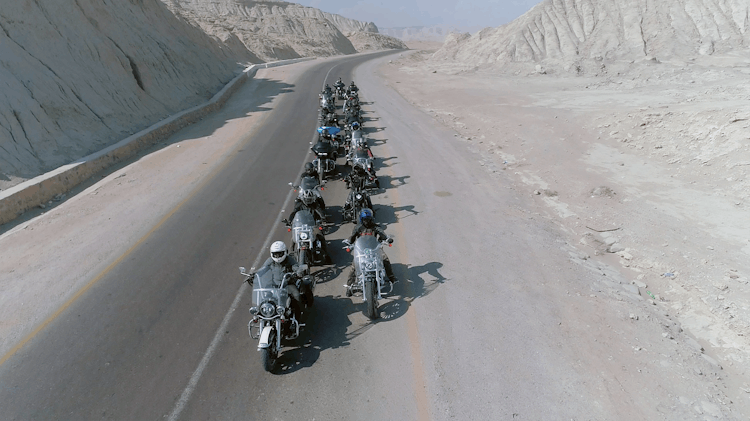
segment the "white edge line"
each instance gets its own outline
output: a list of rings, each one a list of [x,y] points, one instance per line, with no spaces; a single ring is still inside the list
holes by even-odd
[[[181,413],[185,408],[203,373],[218,347],[234,312],[238,307],[243,294],[248,287],[247,283],[243,282],[238,291],[228,311],[224,317],[209,346],[203,357],[188,382],[180,397],[168,418],[168,421],[177,421]],[[272,227],[252,266],[256,268],[260,261],[274,234],[275,228]],[[286,209],[292,196],[294,190],[290,190],[277,217],[282,216]],[[305,165],[311,152],[308,150],[297,178],[302,174]],[[324,87],[332,70],[342,62],[333,66],[327,73],[322,86]],[[312,139],[315,140],[315,134]]]

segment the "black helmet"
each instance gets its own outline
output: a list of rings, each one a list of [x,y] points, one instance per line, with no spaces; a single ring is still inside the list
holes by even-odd
[[[314,166],[311,162],[307,162],[309,163],[306,163],[304,168],[305,172],[309,172],[308,173],[314,170]]]
[[[352,80],[350,84],[351,86],[355,86],[355,82]]]

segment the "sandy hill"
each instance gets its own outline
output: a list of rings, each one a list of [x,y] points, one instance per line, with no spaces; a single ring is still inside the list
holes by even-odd
[[[239,61],[250,57],[230,54],[226,47],[190,24],[174,16],[159,0],[119,1],[104,3],[98,0],[58,0],[53,2],[5,1],[0,16],[0,113],[0,188],[4,188],[94,152],[114,143],[170,114],[206,100],[234,76]]]
[[[502,67],[510,63],[542,63],[546,66],[579,70],[589,62],[608,60],[679,59],[745,49],[750,45],[750,1],[740,0],[545,0],[511,23],[495,28],[487,28],[471,36],[467,34],[451,34],[446,40],[444,46],[434,55],[434,59],[461,62],[470,65]]]
[[[345,34],[356,34],[358,42],[364,39],[369,39],[367,50],[394,48],[398,43],[388,37],[375,37],[368,34],[378,34],[378,28],[371,22],[362,22],[301,5],[282,1],[218,0],[162,0],[177,14],[195,22],[208,33],[225,40],[239,39],[244,46],[260,59],[266,61],[311,56],[327,56],[355,53],[359,51]]]

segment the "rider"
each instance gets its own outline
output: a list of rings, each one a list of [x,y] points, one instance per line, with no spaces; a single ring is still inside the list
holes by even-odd
[[[310,162],[305,164],[303,175],[301,175],[301,180],[307,177],[314,178],[319,185],[319,174],[317,170],[314,165]],[[325,207],[324,201],[322,197],[317,197],[317,204],[320,209],[324,209]]]
[[[332,92],[332,90],[330,86],[326,83],[322,93],[325,94],[331,94]]]
[[[301,320],[301,302],[300,289],[304,289],[308,287],[305,283],[300,281],[296,274],[298,267],[296,260],[288,254],[287,247],[283,241],[276,241],[271,245],[270,250],[271,256],[264,262],[263,267],[267,267],[272,271],[274,283],[279,286],[285,274],[292,273],[298,282],[288,284],[286,288],[289,294],[292,298],[292,304],[291,306],[297,320]]]
[[[304,194],[300,199],[299,195],[295,200],[294,208],[287,219],[288,223],[291,223],[296,213],[302,210],[307,210],[311,212],[317,222],[325,224],[325,216],[324,209],[320,206],[320,202],[315,195],[310,192],[310,194]]]
[[[304,171],[301,177],[302,178],[307,177],[311,177],[318,178],[319,176],[318,172],[312,162],[307,162],[304,167]]]
[[[374,221],[372,209],[363,209],[359,216],[360,222],[354,229],[348,240],[349,244],[353,245],[357,238],[363,235],[372,235],[376,236],[377,240],[381,242],[387,240],[392,244],[392,239],[388,238],[384,231]],[[397,281],[392,269],[391,263],[384,251],[383,254],[383,262],[388,282],[392,284]],[[356,275],[352,267],[347,283],[350,286],[354,284]],[[347,287],[347,296],[351,296],[351,289]]]
[[[354,81],[352,80],[347,90],[347,95],[349,96],[351,93],[356,92],[360,89],[356,86]]]
[[[346,86],[344,82],[343,82],[341,77],[340,76],[336,82],[335,81],[334,87],[338,89],[338,88],[342,88],[342,89]]]

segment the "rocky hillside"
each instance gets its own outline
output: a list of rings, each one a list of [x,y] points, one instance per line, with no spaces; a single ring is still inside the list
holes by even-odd
[[[487,28],[473,35],[450,35],[440,50],[434,56],[435,60],[459,61],[469,65],[501,67],[510,63],[537,63],[581,70],[581,63],[594,61],[621,60],[636,61],[646,59],[664,60],[722,53],[750,46],[750,2],[741,0],[545,0],[528,12],[509,24],[495,28]]]
[[[250,58],[248,53],[234,52],[185,21],[177,18],[158,0],[118,1],[103,3],[99,0],[57,0],[52,2],[28,1],[5,1],[0,12],[0,105],[0,188],[5,188],[106,147],[169,115],[206,100],[234,76],[238,61]]]
[[[355,32],[347,35],[347,37],[352,43],[356,50],[360,52],[389,49],[406,49],[408,48],[404,42],[396,38],[384,34],[368,32]]]
[[[317,9],[283,1],[215,0],[162,0],[174,12],[196,23],[208,33],[225,40],[239,39],[244,46],[260,59],[266,61],[311,56],[327,56],[356,53],[358,51],[345,34],[368,33],[377,33],[378,29],[373,23],[357,21],[321,11]],[[376,47],[372,49],[383,49],[391,47]]]

